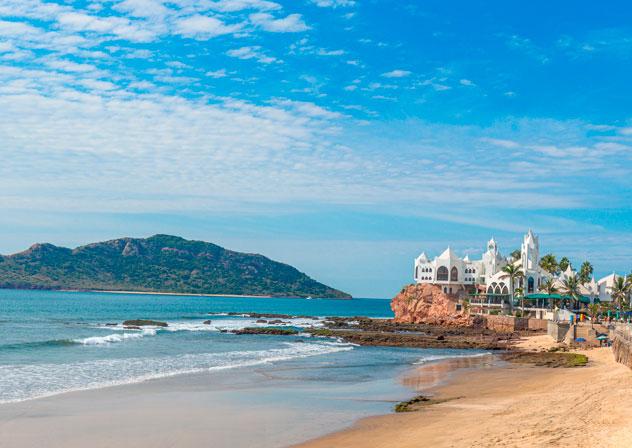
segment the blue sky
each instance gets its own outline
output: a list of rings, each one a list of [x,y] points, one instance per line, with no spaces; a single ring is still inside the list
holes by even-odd
[[[434,255],[450,244],[459,254],[479,255],[487,239],[494,234],[506,254],[520,245],[521,235],[531,226],[541,236],[542,251],[568,256],[577,264],[588,258],[599,274],[632,269],[632,87],[632,7],[624,1],[609,2],[607,8],[588,1],[524,2],[407,1],[307,0],[289,2],[260,0],[102,0],[80,1],[0,0],[0,253],[13,253],[41,240],[71,246],[102,239],[168,233],[212,241],[234,249],[261,253],[294,265],[314,277],[358,296],[390,297],[411,280],[412,260],[422,249]]]

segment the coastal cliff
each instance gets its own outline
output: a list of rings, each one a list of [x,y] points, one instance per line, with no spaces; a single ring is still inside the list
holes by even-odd
[[[469,315],[462,311],[457,311],[458,300],[442,292],[439,286],[427,284],[412,284],[403,288],[398,295],[393,298],[391,302],[391,308],[395,315],[394,322],[403,323],[420,323],[433,325],[450,326],[468,326],[471,324]]]

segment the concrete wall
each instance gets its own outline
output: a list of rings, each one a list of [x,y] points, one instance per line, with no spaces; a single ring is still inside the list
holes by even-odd
[[[512,316],[496,315],[485,315],[486,323],[486,328],[499,332],[530,331],[547,331],[547,321],[540,319],[517,318]]]
[[[629,330],[627,331],[623,329],[616,329],[611,334],[613,353],[616,361],[625,365],[632,369],[632,336]]]
[[[528,319],[528,330],[533,331],[547,331],[549,321],[544,319]]]
[[[570,327],[570,323],[563,323],[551,321],[547,321],[547,334],[553,338],[557,342],[563,341]]]

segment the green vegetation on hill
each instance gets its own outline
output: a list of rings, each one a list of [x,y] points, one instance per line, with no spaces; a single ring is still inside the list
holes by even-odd
[[[190,241],[179,237],[166,235],[156,235],[146,239],[123,238],[69,249],[48,244],[36,244],[27,250],[13,255],[0,257],[0,288],[33,289],[68,289],[138,291],[201,294],[258,295],[349,298],[348,294],[329,287],[316,281],[289,265],[273,261],[261,255],[230,251],[214,244],[198,241]]]

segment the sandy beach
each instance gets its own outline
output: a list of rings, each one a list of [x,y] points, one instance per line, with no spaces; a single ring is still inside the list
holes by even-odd
[[[440,447],[537,447],[565,445],[579,447],[629,447],[632,439],[632,423],[630,403],[632,399],[632,370],[615,362],[609,348],[599,348],[583,352],[590,358],[587,367],[567,369],[506,365],[490,369],[469,370],[456,374],[450,384],[434,389],[435,397],[449,401],[427,407],[415,412],[367,418],[356,423],[352,428],[296,446],[302,448],[359,447],[396,447],[400,448],[425,446]],[[537,336],[524,341],[523,348],[534,349],[551,345],[549,336]]]

